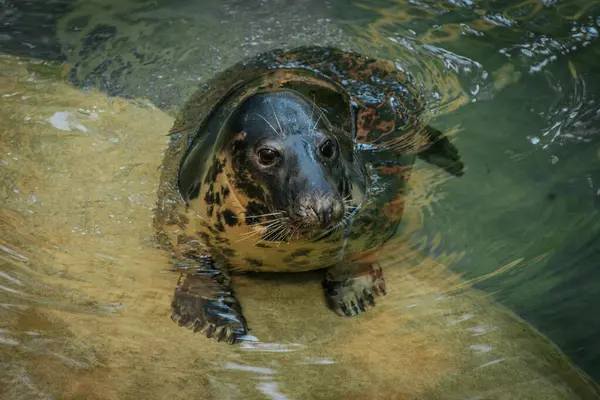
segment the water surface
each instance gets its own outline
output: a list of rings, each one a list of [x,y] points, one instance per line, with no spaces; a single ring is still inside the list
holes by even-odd
[[[598,85],[598,5],[593,1],[536,2],[331,1],[208,2],[52,2],[52,8],[37,2],[4,2],[0,50],[1,131],[0,150],[0,322],[0,393],[7,398],[340,398],[416,398],[433,399],[598,398],[592,384],[557,348],[596,379],[600,379],[598,305],[597,243],[598,229]],[[327,311],[320,290],[320,273],[238,278],[236,288],[257,342],[234,347],[217,344],[179,328],[169,320],[169,302],[177,276],[168,270],[168,256],[156,247],[150,223],[161,159],[173,114],[204,78],[244,57],[269,48],[311,43],[336,45],[396,61],[398,67],[411,72],[430,102],[429,115],[433,125],[452,134],[469,170],[463,179],[452,179],[418,162],[402,230],[384,254],[389,293],[369,314],[346,321]],[[554,344],[494,301],[499,301],[549,337]]]

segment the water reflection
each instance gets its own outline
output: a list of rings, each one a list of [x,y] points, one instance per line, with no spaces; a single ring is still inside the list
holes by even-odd
[[[589,60],[599,58],[597,4],[591,1],[502,3],[498,2],[361,1],[350,4],[340,0],[317,7],[312,3],[264,2],[255,7],[246,2],[171,3],[56,2],[52,17],[45,18],[49,40],[30,41],[24,2],[13,3],[4,50],[38,55],[39,59],[0,57],[1,116],[0,184],[0,393],[7,398],[184,398],[372,398],[374,393],[383,398],[598,398],[592,387],[552,344],[470,286],[484,288],[539,327],[593,374],[598,353],[595,316],[598,277],[595,271],[597,224],[597,88],[592,84],[599,71]],[[256,339],[233,348],[182,331],[168,319],[168,306],[176,276],[167,271],[169,258],[154,246],[151,220],[160,163],[173,117],[159,110],[174,111],[195,88],[196,82],[247,55],[282,44],[334,44],[397,61],[397,67],[410,72],[431,103],[430,116],[435,126],[455,134],[469,166],[468,180],[448,181],[436,171],[419,164],[402,233],[387,253],[386,270],[389,292],[370,315],[345,321],[324,309],[318,273],[293,276],[244,277],[235,282]],[[61,82],[67,77],[80,86],[137,99],[127,101],[90,90],[84,92]],[[49,48],[67,58],[70,68],[44,61],[52,55]]]
[[[596,2],[456,2],[452,4],[427,2],[368,2],[360,3],[380,15],[366,30],[356,26],[356,35],[364,39],[364,47],[376,43],[388,53],[403,59],[411,56],[391,39],[395,34],[433,45],[479,62],[490,75],[482,77],[478,93],[468,89],[470,77],[460,84],[468,99],[450,114],[439,116],[433,124],[458,130],[458,144],[469,167],[470,181],[451,182],[443,186],[447,201],[435,203],[433,217],[426,219],[424,231],[412,240],[441,262],[429,244],[439,232],[444,231],[441,247],[444,252],[464,254],[447,264],[454,270],[477,281],[477,287],[483,288],[541,329],[596,377],[600,376],[598,366],[597,324],[589,319],[598,308],[597,275],[593,259],[597,253],[593,244],[598,235],[596,182],[599,178],[597,165],[598,97],[598,69],[589,61],[598,57],[600,48],[597,38],[599,8]],[[521,260],[516,270],[502,274],[500,266]],[[415,7],[430,10],[422,15],[412,11]],[[399,14],[411,17],[394,19]],[[418,71],[419,56],[414,64]]]

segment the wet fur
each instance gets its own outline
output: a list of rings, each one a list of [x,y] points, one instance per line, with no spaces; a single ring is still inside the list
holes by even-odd
[[[186,182],[179,182],[179,191],[185,194],[178,211],[188,220],[180,228],[175,242],[181,256],[193,253],[191,243],[202,243],[214,255],[227,260],[230,270],[239,271],[292,272],[326,268],[383,243],[393,232],[399,221],[383,214],[367,192],[369,182],[368,171],[354,152],[349,133],[338,130],[337,136],[320,110],[314,111],[315,105],[292,93],[279,91],[259,94],[260,100],[274,104],[271,118],[264,121],[256,113],[244,111],[245,102],[233,112],[218,134],[223,139],[216,142],[213,156],[203,174],[185,188]],[[287,172],[288,183],[271,176],[258,174],[250,159],[248,128],[249,123],[254,125],[267,136],[278,139],[283,135],[305,137],[317,134],[313,128],[320,124],[339,142],[342,152],[339,162],[327,170],[309,154],[299,155],[305,157],[290,164]],[[306,189],[320,192],[311,197],[312,201],[319,202],[319,194],[327,190],[334,191],[345,203],[345,217],[359,209],[355,216],[339,222],[330,228],[316,232],[312,237],[301,237],[298,227],[284,224],[285,214],[280,211],[284,204],[303,197],[303,193],[293,193],[306,188],[297,182],[308,179],[314,181],[317,177],[327,180],[323,185]],[[301,110],[298,115],[284,115],[291,109]],[[182,169],[194,164],[183,160]],[[282,124],[285,132],[278,132]],[[317,240],[320,233],[325,238]]]
[[[385,107],[367,108],[353,116],[351,100],[341,87],[317,74],[290,68],[263,73],[255,79],[233,87],[220,99],[208,97],[190,101],[190,109],[185,109],[171,133],[171,143],[165,155],[157,210],[154,222],[160,242],[172,250],[178,266],[193,265],[194,254],[210,254],[225,261],[230,271],[293,272],[326,268],[343,260],[352,261],[380,246],[394,234],[401,220],[404,205],[405,183],[419,149],[426,148],[424,144],[425,130],[416,124],[412,134],[401,134],[392,144],[403,143],[401,151],[395,154],[385,152],[376,157],[361,158],[361,153],[351,148],[344,166],[334,173],[341,185],[348,185],[347,173],[363,175],[367,181],[374,182],[351,223],[343,226],[316,242],[295,237],[291,232],[264,241],[258,224],[276,220],[276,214],[254,219],[256,215],[277,213],[276,198],[288,194],[283,188],[278,192],[269,191],[264,182],[254,177],[243,159],[231,156],[244,150],[246,133],[230,119],[248,98],[259,93],[274,93],[288,86],[300,93],[305,85],[339,95],[338,103],[346,105],[325,116],[313,109],[331,110],[330,104],[316,104],[306,96],[311,108],[309,120],[305,121],[304,130],[319,123],[329,123],[331,132],[341,142],[356,141],[366,143],[373,139],[373,132],[390,131],[390,123],[377,121],[385,116]],[[275,113],[264,117],[265,131],[279,130],[281,122],[274,119]],[[356,135],[353,140],[350,131],[356,118]],[[411,123],[413,116],[405,114],[397,115]],[[195,116],[202,107],[211,111]],[[215,102],[211,109],[201,103]],[[339,189],[346,196],[349,188]],[[361,202],[357,200],[349,207],[355,207]],[[270,98],[277,105],[276,94]],[[372,133],[367,141],[367,131]],[[297,176],[306,172],[298,170]]]
[[[172,300],[172,318],[179,324],[204,333],[208,337],[234,342],[247,332],[245,318],[230,286],[229,273],[241,271],[272,272],[292,272],[328,268],[322,285],[331,308],[340,315],[355,316],[374,304],[374,296],[385,294],[385,283],[377,259],[377,249],[396,233],[403,214],[406,183],[416,156],[457,176],[463,175],[463,166],[457,151],[443,135],[419,122],[423,105],[419,94],[392,64],[329,48],[308,47],[285,53],[278,50],[260,55],[214,77],[208,90],[200,90],[190,99],[171,131],[171,142],[165,156],[154,223],[161,244],[172,251],[175,267],[183,272]],[[282,168],[267,173],[256,165],[256,140],[269,137],[284,153]],[[335,139],[340,151],[336,163],[319,160],[317,144],[325,136]],[[342,213],[325,213],[331,204],[343,205]]]

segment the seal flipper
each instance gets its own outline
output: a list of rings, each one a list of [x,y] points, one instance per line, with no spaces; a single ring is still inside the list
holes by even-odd
[[[339,264],[329,268],[326,273],[323,283],[324,292],[329,306],[335,312],[339,315],[348,317],[357,315],[371,307],[375,306],[375,296],[382,296],[386,294],[386,288],[383,276],[382,268],[376,263],[352,263],[348,264]]]
[[[459,154],[458,150],[443,133],[429,126],[426,127],[426,132],[428,136],[429,145],[417,154],[419,158],[428,163],[439,167],[451,174],[457,176],[462,176],[464,173],[464,165]]]
[[[215,267],[211,259],[208,264],[203,260],[203,268],[192,272],[185,272],[181,274],[171,302],[172,313],[171,318],[180,326],[184,326],[196,332],[200,331],[208,338],[214,338],[219,341],[226,341],[232,344],[248,333],[247,323],[242,313],[241,307],[230,286],[230,279],[227,273]]]

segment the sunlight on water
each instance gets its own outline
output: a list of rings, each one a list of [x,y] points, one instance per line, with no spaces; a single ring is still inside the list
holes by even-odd
[[[403,243],[397,243],[393,258],[386,261],[390,292],[368,316],[346,320],[326,311],[320,290],[319,275],[239,278],[236,286],[257,340],[235,347],[215,343],[177,327],[168,319],[168,305],[177,276],[168,272],[168,257],[154,248],[150,226],[161,152],[167,141],[163,133],[171,127],[172,119],[146,102],[127,102],[94,92],[80,92],[53,79],[61,70],[37,61],[2,57],[2,93],[17,94],[3,99],[2,174],[3,186],[1,320],[0,349],[3,362],[2,382],[10,399],[21,396],[66,398],[185,397],[192,395],[219,398],[326,398],[366,396],[374,392],[386,397],[433,398],[452,391],[461,398],[493,392],[545,394],[546,398],[567,398],[572,391],[583,393],[587,390],[577,372],[543,338],[489,302],[485,296],[468,290],[451,272]],[[415,179],[413,212],[406,216],[405,233],[421,226],[424,182],[434,183],[424,170],[421,179]],[[404,268],[392,268],[390,264],[403,264]]]
[[[552,8],[550,2],[529,1],[503,8],[494,2],[355,1],[349,15],[342,17],[346,1],[328,1],[323,9],[299,3],[279,11],[237,3],[203,2],[204,9],[168,7],[159,2],[104,3],[80,2],[59,19],[57,32],[69,65],[0,53],[0,197],[0,397],[10,399],[110,399],[133,398],[297,399],[378,398],[413,399],[598,399],[598,388],[545,337],[474,287],[481,285],[517,309],[544,303],[562,277],[547,268],[570,237],[580,233],[582,242],[593,236],[588,215],[596,208],[596,181],[556,146],[593,140],[598,130],[597,92],[591,91],[585,64],[563,57],[583,50],[597,55],[597,23],[592,2],[569,1]],[[397,68],[409,72],[430,103],[427,118],[456,139],[468,167],[468,178],[458,181],[420,163],[415,168],[401,232],[383,251],[388,293],[371,312],[345,320],[327,310],[320,283],[323,272],[236,277],[234,285],[252,329],[251,340],[235,346],[215,342],[178,327],[169,318],[169,306],[178,275],[170,271],[168,254],[158,248],[151,223],[162,157],[174,112],[202,80],[244,56],[281,45],[287,29],[298,33],[285,39],[286,44],[333,43],[394,61]],[[541,98],[513,111],[507,105],[538,90]],[[593,190],[585,202],[567,194]],[[597,163],[595,147],[584,153]],[[569,313],[567,301],[554,312]],[[505,133],[518,131],[509,143]],[[88,90],[65,83],[66,78]],[[535,25],[541,34],[527,33]],[[170,28],[179,33],[160,35]],[[582,182],[568,180],[583,175]]]

